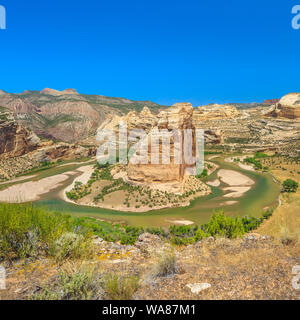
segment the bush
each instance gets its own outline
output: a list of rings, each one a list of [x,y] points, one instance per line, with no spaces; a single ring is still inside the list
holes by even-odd
[[[103,291],[101,285],[101,280],[94,271],[90,270],[80,270],[73,273],[65,272],[61,272],[57,284],[51,284],[50,287],[44,287],[39,294],[32,295],[30,300],[88,300],[101,299],[103,296]]]
[[[157,263],[154,268],[153,271],[152,275],[155,276],[166,276],[171,275],[176,273],[176,256],[174,251],[170,250],[161,254],[159,258]]]
[[[259,161],[254,158],[247,157],[244,161],[247,163],[252,164],[254,165],[255,169],[261,170],[263,167],[260,161]]]
[[[131,300],[135,292],[138,290],[139,286],[139,280],[137,276],[129,275],[124,275],[120,276],[115,274],[109,274],[104,280],[104,290],[106,295],[106,299],[109,300]]]
[[[34,256],[42,252],[52,255],[54,253],[53,249],[57,240],[62,237],[62,235],[68,232],[75,232],[76,226],[72,217],[57,213],[52,213],[43,208],[38,208],[28,204],[0,204],[0,259],[24,258]],[[81,233],[81,238],[84,242],[92,235],[84,229]]]
[[[299,186],[297,182],[291,179],[288,179],[283,182],[283,191],[289,193],[293,193],[297,191],[298,187]]]
[[[211,218],[208,224],[207,223],[206,231],[209,235],[214,237],[219,236],[221,236],[229,238],[236,238],[242,236],[245,232],[243,224],[241,219],[238,217],[232,218],[234,217],[228,217],[223,213],[225,212],[222,212],[218,213],[214,213]]]
[[[75,258],[88,257],[92,256],[92,247],[91,238],[87,237],[86,240],[83,235],[70,232],[66,232],[58,239],[55,242],[52,249],[53,256],[59,261],[70,258]]]
[[[201,229],[198,229],[195,233],[195,241],[199,241],[205,239],[203,238],[208,238],[206,237],[210,236]]]

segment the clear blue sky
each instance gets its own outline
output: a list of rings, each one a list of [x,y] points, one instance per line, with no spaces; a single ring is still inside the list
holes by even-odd
[[[5,6],[7,11],[7,30],[0,30],[0,88],[9,92],[21,92],[26,89],[37,90],[49,87],[61,90],[67,88],[75,88],[81,93],[123,97],[139,100],[151,100],[165,105],[180,101],[188,101],[196,105],[214,102],[251,102],[280,97],[289,92],[300,91],[300,30],[293,30],[291,26],[293,4],[300,4],[300,0],[253,0],[249,1],[233,0],[134,0],[93,0],[78,1],[72,0],[32,1],[0,0],[0,4]]]

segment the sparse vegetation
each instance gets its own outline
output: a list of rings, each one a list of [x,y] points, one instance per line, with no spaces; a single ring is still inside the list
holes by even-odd
[[[103,297],[103,290],[101,287],[101,277],[91,269],[90,270],[86,270],[78,270],[74,272],[61,271],[58,277],[57,281],[49,286],[45,286],[40,290],[41,292],[35,294],[30,297],[31,300],[91,300],[98,299]]]
[[[139,279],[137,276],[131,275],[124,275],[110,274],[105,277],[103,287],[106,295],[106,299],[109,300],[129,300],[133,298],[134,293],[138,290],[139,286]]]
[[[252,164],[254,165],[255,169],[260,170],[264,169],[263,168],[263,167],[260,161],[255,159],[256,158],[252,158],[248,157],[244,160],[245,163]]]
[[[75,220],[70,216],[57,213],[52,213],[43,208],[39,208],[26,204],[22,205],[16,204],[0,204],[0,259],[4,258],[10,260],[16,258],[24,258],[34,256],[43,253],[59,258],[78,258],[89,253],[89,248],[91,233],[87,230],[83,228],[76,228]],[[72,239],[67,240],[67,234],[72,234]],[[72,248],[67,249],[67,245],[72,245]]]

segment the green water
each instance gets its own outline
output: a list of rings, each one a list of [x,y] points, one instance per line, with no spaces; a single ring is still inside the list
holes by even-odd
[[[264,208],[268,207],[273,208],[277,206],[280,190],[280,186],[273,181],[272,176],[266,173],[260,173],[247,171],[234,164],[224,162],[224,157],[213,159],[213,162],[217,163],[221,168],[236,170],[246,175],[255,181],[253,188],[244,194],[242,198],[234,199],[224,198],[221,188],[226,185],[222,184],[218,188],[212,187],[212,193],[207,196],[201,197],[192,201],[190,207],[164,209],[143,213],[136,213],[124,212],[84,206],[79,206],[59,200],[58,193],[73,181],[74,177],[67,180],[63,185],[44,196],[35,203],[48,207],[52,210],[56,210],[71,214],[75,216],[87,216],[112,221],[118,221],[137,226],[166,226],[172,224],[172,220],[184,219],[193,221],[198,224],[207,223],[213,211],[223,209],[227,215],[238,215],[242,216],[246,215],[259,216]],[[238,201],[238,203],[230,206],[223,206],[220,204],[231,200]],[[216,172],[209,177],[209,180],[216,178]],[[65,171],[70,170],[70,167],[64,167]],[[55,172],[57,170],[52,170],[51,175]]]

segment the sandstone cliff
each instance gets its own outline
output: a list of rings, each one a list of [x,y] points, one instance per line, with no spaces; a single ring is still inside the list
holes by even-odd
[[[267,116],[279,117],[291,119],[296,119],[300,118],[300,93],[290,93],[281,98],[278,103],[274,104],[265,114]]]
[[[185,161],[183,153],[183,150],[177,150],[181,154],[182,164],[177,164],[174,157],[175,148],[178,148],[175,143],[174,138],[170,138],[170,164],[162,164],[162,148],[159,140],[157,139],[152,140],[148,149],[148,164],[134,164],[130,160],[127,171],[129,180],[140,183],[152,184],[155,183],[178,183],[178,188],[180,188],[179,184],[182,184],[186,176],[189,166]],[[165,129],[169,132],[173,130],[179,130],[183,138],[183,129],[195,129],[192,121],[193,111],[193,107],[187,103],[176,104],[164,112],[161,112],[155,120],[149,111],[150,110],[144,109],[140,116],[141,118],[145,118],[145,126],[151,128],[150,125],[156,125],[157,130]],[[158,164],[151,164],[151,149],[155,149],[159,151]],[[195,138],[194,136],[190,147],[195,157],[196,151],[196,147]],[[150,133],[155,135],[155,131]],[[151,140],[148,136],[147,139]]]
[[[13,120],[3,119],[4,115],[2,113],[2,120],[0,120],[0,157],[3,158],[17,157],[25,154],[38,148],[38,143],[39,145],[40,140],[34,133],[26,129]]]

